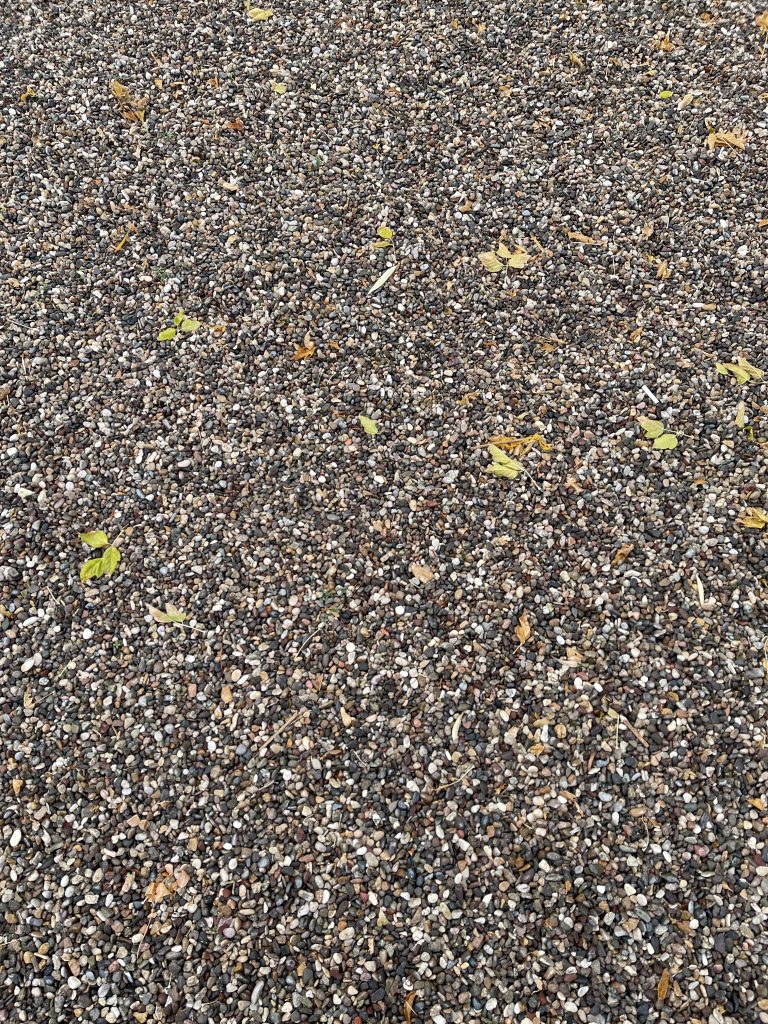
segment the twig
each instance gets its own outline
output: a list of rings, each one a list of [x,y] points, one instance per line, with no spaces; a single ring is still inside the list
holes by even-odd
[[[259,757],[264,756],[272,742],[280,735],[293,725],[299,718],[305,717],[308,713],[308,709],[303,709],[293,713],[282,725],[278,727],[264,743],[259,752]]]

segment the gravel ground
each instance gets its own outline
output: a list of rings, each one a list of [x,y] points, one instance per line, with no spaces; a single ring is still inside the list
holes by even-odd
[[[766,389],[714,369],[741,356],[766,371],[768,56],[753,4],[699,0],[468,5],[293,3],[256,22],[234,0],[18,2],[2,14],[2,269],[0,663],[0,1021],[382,1023],[420,1021],[531,1024],[768,1021],[767,532],[737,522],[748,506],[768,507]],[[539,433],[552,451],[533,444],[515,481],[487,474],[489,437]],[[103,528],[123,558],[110,578],[78,581],[88,551],[77,533]],[[526,267],[488,274],[477,257],[501,241],[530,255]],[[661,418],[680,443],[655,451],[636,419]],[[179,308],[203,326],[160,342]],[[181,625],[157,622],[147,610],[170,602],[189,617]],[[378,226],[393,230],[395,246],[372,248]],[[394,274],[373,296],[369,286],[396,262]],[[741,401],[750,431],[733,425]]]

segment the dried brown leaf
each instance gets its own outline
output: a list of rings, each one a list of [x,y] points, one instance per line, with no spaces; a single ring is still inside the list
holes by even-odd
[[[666,967],[662,973],[657,986],[657,997],[659,1001],[663,1001],[666,997],[669,989],[670,981],[670,972]]]
[[[223,684],[221,691],[221,699],[224,704],[230,704],[233,699],[233,693],[231,687],[227,684]]]
[[[312,357],[316,352],[316,347],[312,344],[308,344],[306,345],[297,347],[292,356],[292,361],[298,361]]]
[[[634,545],[630,543],[625,543],[618,548],[611,561],[611,565],[615,567],[623,563],[629,555],[634,549]]]
[[[521,646],[526,643],[532,634],[532,630],[529,619],[528,613],[525,610],[520,616],[518,623],[514,631],[517,638]]]
[[[417,997],[417,992],[413,991],[406,996],[404,1003],[404,1016],[405,1024],[412,1024],[413,1009],[413,1005]]]
[[[602,242],[584,234],[582,232],[566,230],[566,233],[568,238],[573,241],[588,245],[602,245]]]
[[[724,148],[738,150],[744,150],[747,142],[746,135],[742,129],[737,129],[733,131],[717,131],[710,129],[705,145],[712,151],[720,148]]]
[[[435,574],[428,566],[420,564],[414,562],[410,565],[410,569],[413,575],[420,581],[425,583],[430,582],[434,579]]]

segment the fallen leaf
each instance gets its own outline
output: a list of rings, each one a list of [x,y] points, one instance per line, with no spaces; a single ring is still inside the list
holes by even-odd
[[[340,715],[342,723],[345,728],[349,728],[353,723],[354,719],[346,710],[342,705],[340,708]]]
[[[736,522],[741,525],[747,528],[758,529],[764,529],[768,523],[768,510],[762,509],[755,507],[748,507],[742,515],[737,518]]]
[[[761,813],[766,811],[766,802],[761,798],[748,798],[748,803]],[[19,781],[18,779],[13,781]]]
[[[167,882],[164,878],[159,878],[150,883],[147,887],[145,893],[145,899],[152,904],[157,904],[163,902],[169,896],[173,896],[175,892],[175,884],[171,879]]]
[[[659,450],[670,450],[675,449],[678,445],[678,440],[675,434],[670,432],[655,438],[653,444],[653,448]]]
[[[697,574],[694,579],[690,581],[690,584],[696,592],[701,608],[707,608],[707,603],[705,599],[705,593],[703,583]]]
[[[176,337],[177,331],[175,327],[169,327],[164,329],[159,332],[157,337],[159,341],[167,341],[172,340]]]
[[[377,434],[378,428],[376,421],[364,415],[360,415],[358,419],[366,434],[373,436]]]
[[[758,228],[761,229],[767,226],[768,226],[768,218],[764,219],[762,219],[758,221]]]
[[[201,321],[191,318],[185,316],[180,325],[180,330],[184,333],[192,333],[198,330],[202,325]]]
[[[734,425],[740,429],[744,429],[746,422],[746,406],[744,401],[740,401],[737,406],[736,414],[734,420]]]
[[[615,567],[623,563],[629,555],[634,549],[634,545],[630,543],[625,543],[618,548],[611,561],[611,565]]]
[[[459,212],[464,213],[471,212],[474,208],[474,204],[468,199],[458,207]]]
[[[741,361],[737,363],[715,363],[715,370],[722,375],[732,375],[740,385],[746,384],[752,379],[758,380],[762,378],[763,372],[745,361]]]
[[[645,434],[646,438],[651,439],[659,437],[665,430],[664,424],[660,421],[643,416],[639,416],[638,421]]]
[[[539,432],[519,438],[512,437],[504,435],[495,435],[489,439],[489,443],[505,451],[513,454],[522,458],[536,445],[544,452],[550,452],[552,447]]]
[[[15,778],[11,780],[11,787],[15,795],[18,796],[24,784],[23,780],[19,778]]]
[[[666,261],[659,259],[657,262],[657,271],[656,275],[659,280],[666,280],[671,276],[671,272]]]
[[[669,970],[665,968],[662,973],[657,986],[657,997],[659,1001],[663,1001],[666,997],[669,989],[670,981],[670,974]]]
[[[742,369],[747,371],[752,379],[757,380],[763,379],[764,371],[751,365],[744,357],[739,356],[737,359],[737,363]]]
[[[312,344],[297,347],[292,356],[292,360],[296,361],[309,358],[316,353],[316,347]]]
[[[239,133],[241,133],[244,131],[245,127],[244,123],[240,117],[236,118],[226,122],[225,127],[229,130]]]
[[[132,233],[132,229],[128,229],[122,237],[119,242],[113,245],[113,251],[117,253],[121,251],[126,244]]]
[[[497,463],[493,463],[486,468],[486,472],[499,478],[514,480],[519,476],[520,470],[510,465],[505,465]]]
[[[103,566],[101,557],[97,558],[89,559],[81,566],[79,576],[81,582],[85,582],[91,579],[100,578],[103,574]]]
[[[385,285],[397,268],[398,264],[395,263],[384,271],[369,289],[368,294],[369,296],[373,294]]]
[[[246,12],[249,18],[257,22],[266,21],[274,15],[274,9],[251,8]]]
[[[503,270],[503,265],[495,252],[482,252],[479,257],[479,258],[483,266],[491,273],[498,273]]]
[[[529,620],[528,613],[524,611],[519,618],[518,624],[515,628],[514,632],[521,646],[530,638],[532,631]]]
[[[507,259],[508,266],[509,266],[515,269],[523,269],[531,259],[531,256],[524,250],[518,247]]]
[[[764,34],[768,34],[768,9],[755,17],[755,24]]]
[[[420,581],[425,583],[430,582],[434,579],[435,575],[433,571],[427,566],[413,562],[410,566],[411,573]]]
[[[182,624],[187,618],[186,614],[177,609],[173,604],[167,603],[165,611],[148,604],[147,607],[150,614],[155,621],[161,624]]]
[[[726,148],[738,150],[744,150],[746,145],[746,137],[744,133],[741,129],[734,131],[717,131],[710,129],[705,145],[712,151],[718,148]]]
[[[377,229],[377,234],[381,239],[389,241],[393,238],[394,232],[389,227],[383,226],[379,226]]]
[[[569,51],[568,54],[569,63],[574,66],[580,69],[584,69],[584,63],[582,59],[573,51]]]
[[[678,101],[677,106],[677,110],[680,111],[688,107],[693,101],[695,97],[694,93],[688,92]]]
[[[92,548],[100,548],[105,546],[109,543],[107,535],[104,531],[97,530],[95,531],[90,531],[79,534],[79,538],[83,543]]]
[[[271,81],[271,88],[274,93],[278,95],[282,95],[286,93],[287,89],[287,84]]]
[[[602,245],[602,242],[580,232],[567,230],[566,233],[568,238],[573,241],[589,245]]]
[[[21,106],[29,99],[34,98],[37,94],[33,88],[28,86],[20,95],[18,101]]]
[[[405,1024],[411,1024],[413,1012],[413,1005],[417,997],[417,993],[413,991],[406,996],[404,1003],[404,1014]]]
[[[231,687],[227,684],[224,684],[221,689],[221,699],[224,704],[230,704],[233,699],[233,695]]]
[[[22,704],[25,710],[30,710],[33,706],[33,698],[31,693],[29,690],[25,690],[23,694]]]
[[[664,99],[668,99],[673,96],[673,92],[670,90],[663,90],[658,94],[659,98]]]

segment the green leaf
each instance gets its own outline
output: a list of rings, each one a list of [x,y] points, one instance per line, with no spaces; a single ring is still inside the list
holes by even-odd
[[[377,228],[377,233],[380,238],[389,241],[393,238],[394,232],[389,228],[385,226],[381,226]]]
[[[271,88],[274,93],[278,95],[283,95],[287,90],[286,84],[272,81]]]
[[[659,437],[665,430],[664,424],[660,421],[649,418],[641,415],[638,419],[639,424],[644,431],[647,438],[651,439]]]
[[[269,20],[274,14],[274,9],[250,8],[247,13],[249,18],[257,22]]]
[[[177,312],[174,318],[174,323],[177,327],[183,322],[185,318],[185,314],[183,310]]]
[[[518,477],[520,471],[512,466],[497,463],[493,463],[485,468],[488,473],[497,477],[513,480]]]
[[[364,430],[367,434],[372,436],[376,435],[378,431],[378,427],[376,422],[368,417],[361,415],[359,417],[359,421]]]
[[[673,96],[673,92],[670,90],[664,90],[659,93],[659,98],[664,99],[668,99]]]
[[[86,561],[80,568],[80,581],[83,583],[93,578],[98,578],[102,576],[104,572],[102,558],[94,558]]]
[[[177,332],[175,327],[169,327],[159,332],[158,337],[158,341],[166,341],[173,340],[176,336]]]
[[[676,435],[672,433],[665,433],[660,436],[656,437],[653,444],[653,448],[660,450],[670,450],[676,448],[678,444],[678,441]]]
[[[184,333],[191,333],[197,331],[202,325],[201,321],[194,319],[185,317],[180,326],[180,330]]]
[[[103,547],[109,543],[107,535],[104,531],[98,530],[80,533],[79,538],[83,543],[92,548],[99,548]]]
[[[371,242],[371,247],[375,249],[382,249],[390,247],[392,244],[392,242],[388,240],[379,240]]]
[[[104,552],[101,559],[104,575],[108,576],[112,574],[121,560],[121,554],[118,548],[109,545]]]

